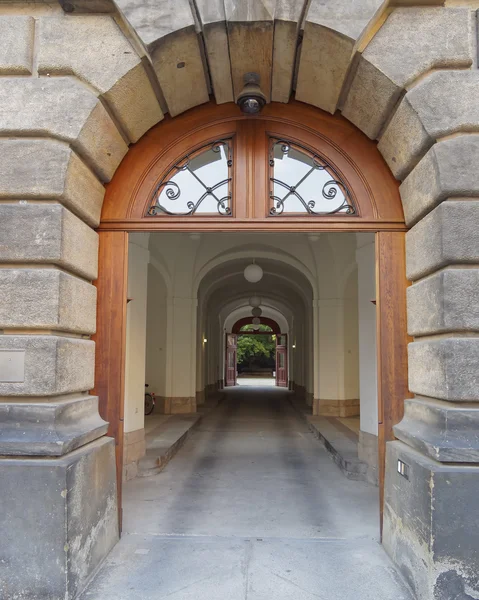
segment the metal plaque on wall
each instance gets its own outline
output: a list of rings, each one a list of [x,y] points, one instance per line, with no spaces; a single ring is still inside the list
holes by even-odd
[[[0,350],[0,383],[24,383],[25,363],[25,350]]]

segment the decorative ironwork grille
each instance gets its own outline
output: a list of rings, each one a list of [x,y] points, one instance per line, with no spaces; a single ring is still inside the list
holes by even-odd
[[[232,139],[225,139],[210,143],[181,158],[168,172],[155,187],[146,215],[152,217],[169,215],[174,216],[186,216],[200,213],[205,214],[213,214],[217,213],[223,216],[232,216],[232,195],[231,191],[232,171]]]
[[[339,213],[349,215],[356,215],[356,210],[347,187],[333,167],[324,159],[301,145],[284,140],[270,138],[270,152],[269,156],[270,172],[270,215],[277,216],[286,213],[306,213],[312,215],[330,215]]]

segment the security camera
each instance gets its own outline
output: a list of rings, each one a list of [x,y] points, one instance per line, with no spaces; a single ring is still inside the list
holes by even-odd
[[[259,85],[260,81],[260,77],[257,73],[251,72],[244,75],[244,86],[237,98],[236,102],[244,114],[251,115],[259,114],[266,103],[266,98]]]

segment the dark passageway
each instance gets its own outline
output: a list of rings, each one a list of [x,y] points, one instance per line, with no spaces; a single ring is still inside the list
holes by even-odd
[[[159,475],[129,481],[124,488],[124,536],[82,598],[96,600],[143,600],[169,598],[175,600],[282,600],[320,598],[326,600],[407,600],[411,599],[378,541],[378,490],[370,484],[346,480],[288,402],[288,392],[278,388],[243,388],[229,389],[224,401],[206,416],[176,456]]]

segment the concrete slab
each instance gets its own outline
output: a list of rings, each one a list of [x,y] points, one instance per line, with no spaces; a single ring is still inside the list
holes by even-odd
[[[159,415],[159,418],[154,419],[157,423],[156,428],[149,425],[146,433],[146,451],[145,456],[141,458],[138,464],[138,476],[142,477],[154,475],[164,468],[169,461],[176,453],[185,441],[191,429],[197,425],[202,416],[194,412],[193,414],[171,415],[167,419],[161,418],[165,415]]]
[[[306,422],[310,430],[324,446],[331,456],[333,460],[339,467],[346,477],[355,480],[368,481],[367,473],[368,467],[366,463],[359,459],[358,452],[359,435],[354,429],[343,423],[344,419],[332,417],[314,416],[310,414],[311,409],[302,403],[292,398],[292,405]]]
[[[288,391],[277,388],[234,388],[226,392],[226,399],[195,428],[175,457],[159,475],[130,481],[124,487],[124,536],[81,599],[86,600],[181,600],[271,600],[298,600],[318,598],[328,600],[413,600],[379,543],[378,490],[374,486],[345,478],[288,402]]]
[[[260,387],[276,387],[276,382],[274,378],[250,377],[238,377],[237,382],[237,386]]]

